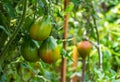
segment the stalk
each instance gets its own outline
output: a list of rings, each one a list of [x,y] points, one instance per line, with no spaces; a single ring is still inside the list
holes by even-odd
[[[61,74],[61,82],[66,82],[66,65],[67,61],[65,57],[63,55],[62,57],[62,61]],[[64,29],[63,39],[67,39],[67,35],[68,27],[68,16],[67,12],[64,16],[64,22],[63,31]],[[64,0],[64,10],[65,12],[66,8],[68,5],[69,0]],[[66,50],[67,45],[66,47],[66,41],[64,41],[63,44],[63,48]]]
[[[84,82],[85,71],[86,67],[86,60],[84,58],[82,61],[83,65],[82,66],[82,75],[81,82]]]

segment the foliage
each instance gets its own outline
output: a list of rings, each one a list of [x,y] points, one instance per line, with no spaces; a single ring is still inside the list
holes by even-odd
[[[71,0],[71,1],[65,11],[64,10],[64,5],[63,0],[0,0],[0,82],[12,82],[10,81],[17,82],[23,81],[28,82],[58,82],[60,79],[61,58],[54,64],[49,65],[40,60],[38,62],[32,63],[25,61],[23,57],[21,55],[21,49],[22,43],[28,38],[32,39],[29,36],[29,30],[33,22],[38,18],[44,15],[48,15],[48,13],[51,17],[52,23],[52,31],[50,35],[57,39],[57,42],[61,49],[61,55],[64,55],[67,59],[67,82],[68,82],[73,74],[78,74],[81,78],[82,65],[81,61],[81,57],[79,57],[76,71],[74,71],[74,67],[72,67],[73,62],[74,62],[71,55],[72,55],[72,49],[74,45],[73,41],[73,37],[76,36],[76,43],[87,37],[93,44],[93,46],[90,55],[87,59],[86,71],[85,76],[85,80],[88,82],[119,82],[120,80],[120,36],[120,5],[119,0]],[[67,12],[69,14],[69,18],[68,39],[66,40],[62,39],[63,37],[63,26],[64,16]],[[99,61],[98,50],[97,46],[99,46],[101,50],[100,53],[102,53],[102,62],[103,70],[99,69]],[[67,41],[67,50],[65,51],[62,46],[64,41]],[[39,48],[42,42],[43,41],[38,41],[38,46]]]

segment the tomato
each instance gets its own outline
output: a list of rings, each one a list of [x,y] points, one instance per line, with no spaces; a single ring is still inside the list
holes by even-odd
[[[52,25],[51,21],[50,16],[44,16],[42,17],[37,19],[33,24],[32,26],[31,24],[30,30],[30,34],[31,38],[35,40],[40,41],[44,40],[49,37],[50,33],[51,33]]]
[[[41,45],[39,49],[39,55],[41,59],[42,60],[46,63],[50,64],[54,63],[59,59],[60,55],[60,51],[57,44],[55,40],[51,35],[49,38],[44,41]]]
[[[39,60],[38,52],[38,48],[35,43],[36,42],[30,41],[26,42],[25,41],[21,47],[21,54],[25,60],[26,60],[30,62],[35,62]]]
[[[79,42],[77,46],[78,50],[79,53],[82,58],[85,59],[87,55],[89,55],[91,48],[91,43],[88,41],[83,41]]]

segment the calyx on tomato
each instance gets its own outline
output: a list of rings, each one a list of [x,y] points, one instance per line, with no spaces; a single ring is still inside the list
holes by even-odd
[[[59,59],[60,55],[60,51],[57,44],[55,40],[51,35],[50,37],[45,40],[41,45],[39,49],[39,55],[41,59],[42,60],[46,63],[50,64],[54,63]]]
[[[79,42],[77,46],[78,50],[79,53],[82,58],[85,59],[87,55],[89,55],[91,48],[91,43],[88,41],[83,41]]]
[[[44,40],[48,38],[51,32],[52,28],[51,17],[49,16],[45,16],[38,18],[33,24],[30,28],[30,34],[31,38],[35,40],[40,41]]]
[[[21,47],[21,54],[25,60],[29,61],[30,62],[35,62],[39,60],[40,59],[38,55],[38,48],[34,41],[30,40],[28,42],[24,42],[22,46]]]

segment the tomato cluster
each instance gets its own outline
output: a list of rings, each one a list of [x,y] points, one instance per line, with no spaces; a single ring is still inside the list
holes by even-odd
[[[52,26],[51,20],[49,16],[46,16],[38,18],[31,26],[30,29],[30,37],[34,40],[39,41],[43,41],[41,45],[40,44],[40,48],[37,47],[34,41],[31,40],[26,43],[25,42],[21,48],[22,55],[24,58],[26,60],[30,62],[35,62],[39,60],[40,59],[44,61],[46,63],[51,64],[55,62],[59,59],[60,55],[60,51],[57,44],[55,40],[52,36],[49,36],[51,32]],[[80,55],[84,60],[89,53],[90,53],[91,45],[89,41],[82,41],[78,43],[77,48]]]
[[[55,40],[52,36],[49,36],[51,32],[52,26],[51,20],[49,16],[45,16],[40,18],[39,18],[31,25],[30,30],[30,37],[34,40],[39,41],[43,41],[43,42],[40,46],[40,48],[38,48],[34,42],[35,41],[30,41],[23,44],[21,48],[22,55],[24,58],[26,60],[30,62],[35,62],[39,60],[40,59],[44,61],[46,63],[50,64],[54,63],[59,59],[60,55],[60,51],[57,44]]]

